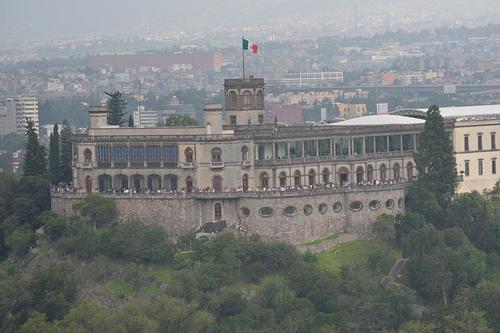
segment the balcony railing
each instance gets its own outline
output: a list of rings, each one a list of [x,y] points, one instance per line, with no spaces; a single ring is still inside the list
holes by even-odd
[[[268,166],[288,164],[304,164],[310,163],[343,161],[347,162],[352,161],[357,161],[369,159],[377,159],[399,157],[403,157],[412,156],[414,152],[412,149],[408,151],[394,151],[371,153],[355,155],[332,155],[326,156],[304,157],[295,157],[278,159],[258,160],[254,161],[256,166]]]
[[[253,163],[251,162],[253,161],[247,160],[242,160],[241,163],[241,167],[243,168],[247,168],[251,167]]]
[[[194,162],[179,162],[179,167],[183,169],[192,169],[196,168],[196,163]]]
[[[215,169],[225,168],[224,167],[224,162],[222,161],[211,161],[210,164],[210,168]]]

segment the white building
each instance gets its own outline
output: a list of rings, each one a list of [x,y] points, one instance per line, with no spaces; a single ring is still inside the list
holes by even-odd
[[[286,86],[297,87],[323,85],[341,83],[343,82],[343,71],[331,71],[329,72],[310,72],[288,73],[280,80],[282,84]]]

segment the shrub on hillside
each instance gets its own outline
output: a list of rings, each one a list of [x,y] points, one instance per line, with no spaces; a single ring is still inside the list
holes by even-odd
[[[137,221],[128,221],[128,222],[116,224],[111,228],[103,231],[100,240],[102,254],[119,259],[125,259],[133,261],[155,262],[168,261],[172,259],[173,255],[171,247],[168,241],[166,231],[162,228],[158,226],[149,226]]]

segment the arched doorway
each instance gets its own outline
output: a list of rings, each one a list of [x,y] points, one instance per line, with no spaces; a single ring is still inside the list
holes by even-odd
[[[407,168],[407,178],[410,182],[413,178],[413,166],[412,162],[408,162],[407,165],[406,170]]]
[[[367,166],[367,181],[372,182],[373,182],[374,176],[373,174],[374,172],[373,166],[371,164]]]
[[[322,180],[323,184],[328,184],[330,181],[330,172],[328,168],[324,168],[322,174]]]
[[[114,176],[114,187],[117,189],[123,190],[124,189],[128,189],[129,186],[128,177],[127,175],[120,174]]]
[[[385,164],[381,164],[379,168],[380,180],[381,181],[386,181],[387,177],[387,168]]]
[[[214,175],[212,179],[212,188],[217,192],[222,192],[223,186],[223,180],[221,176],[219,175]]]
[[[165,189],[169,191],[176,191],[178,188],[178,179],[177,175],[169,174],[165,176]]]
[[[358,166],[356,170],[356,182],[359,186],[360,185],[364,182],[364,170],[362,166]]]
[[[186,179],[186,192],[190,193],[191,191],[192,193],[193,187],[193,180],[191,176],[188,176]]]
[[[270,187],[269,186],[269,177],[267,173],[266,172],[262,172],[260,176],[260,185],[261,189]]]
[[[92,193],[93,188],[92,187],[92,178],[89,176],[88,175],[85,179],[85,188],[87,193]]]
[[[287,185],[287,179],[286,179],[287,177],[286,172],[281,172],[279,175],[279,183],[281,187],[283,187]]]
[[[137,191],[142,191],[144,188],[144,176],[142,175],[136,174],[131,176],[131,181],[133,188]]]
[[[400,176],[400,165],[397,163],[396,162],[393,166],[393,176],[394,180],[399,181],[401,177]]]
[[[247,192],[249,185],[249,178],[247,174],[244,174],[242,178],[242,183],[243,191]]]
[[[148,176],[148,189],[151,191],[155,192],[161,189],[161,177],[158,175],[154,174]]]
[[[313,185],[315,184],[315,171],[314,169],[310,169],[308,173],[308,184],[312,186]]]
[[[297,169],[294,173],[294,185],[298,187],[302,186],[301,185],[301,172],[298,170]]]
[[[341,186],[348,182],[349,182],[349,170],[345,167],[341,167],[338,171],[339,179],[339,183]]]
[[[112,188],[112,180],[110,175],[103,174],[105,175],[99,175],[98,180],[99,187],[99,191],[102,192],[110,191]]]

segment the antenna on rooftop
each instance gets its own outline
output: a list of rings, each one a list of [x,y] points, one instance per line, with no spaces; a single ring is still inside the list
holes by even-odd
[[[355,35],[358,36],[358,8],[356,4],[354,6],[354,23]]]

